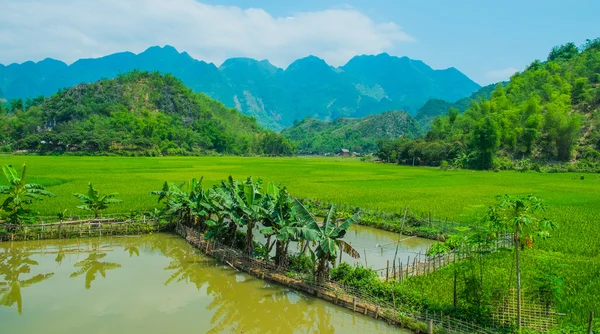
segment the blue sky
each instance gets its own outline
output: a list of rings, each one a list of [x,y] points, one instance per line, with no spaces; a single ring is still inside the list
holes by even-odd
[[[594,0],[542,0],[504,0],[500,1],[478,0],[439,0],[435,1],[419,0],[360,0],[312,0],[294,1],[260,0],[210,0],[206,3],[238,6],[243,8],[254,7],[262,8],[276,16],[288,16],[297,12],[352,7],[364,13],[377,22],[393,22],[402,27],[403,31],[417,39],[414,43],[397,43],[388,53],[422,60],[434,68],[456,67],[481,85],[507,79],[512,69],[521,70],[535,59],[545,59],[553,46],[572,41],[579,45],[590,39],[600,37],[600,1]]]
[[[98,57],[120,51],[140,52],[152,45],[172,45],[196,58],[219,64],[229,57],[249,57],[269,60],[277,66],[285,67],[295,59],[312,54],[323,58],[333,66],[342,65],[355,54],[375,54],[383,52],[422,60],[434,68],[456,67],[481,85],[508,79],[514,71],[524,69],[533,59],[545,59],[552,46],[572,41],[579,45],[589,38],[600,37],[600,0],[565,1],[547,0],[462,1],[322,0],[289,1],[285,0],[170,0],[97,0],[91,1],[69,0],[38,1],[34,0],[2,0],[3,13],[0,22],[0,64],[32,60],[37,61],[50,57],[70,63],[80,58]]]

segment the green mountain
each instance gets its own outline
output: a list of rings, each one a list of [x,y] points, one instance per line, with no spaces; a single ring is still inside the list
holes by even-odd
[[[409,114],[403,111],[391,111],[380,114],[373,115],[362,118],[348,118],[342,117],[330,122],[323,121],[310,117],[298,122],[283,131],[283,135],[297,143],[298,154],[332,154],[339,153],[341,149],[347,149],[353,152],[366,153],[374,152],[377,147],[377,142],[382,139],[393,139],[401,137],[414,138],[421,134],[419,125]]]
[[[88,84],[81,84],[59,92],[47,98],[30,99],[24,104],[13,100],[10,110],[0,109],[0,143],[4,150],[28,150],[38,152],[98,152],[122,154],[147,154],[151,155],[168,154],[205,154],[211,152],[234,154],[266,154],[273,155],[292,154],[293,148],[283,136],[261,128],[254,118],[244,115],[200,93],[194,93],[178,79],[170,75],[135,71],[130,73]]]
[[[384,160],[400,162],[415,160],[422,164],[436,165],[444,161],[453,161],[457,166],[481,169],[500,168],[523,168],[528,160],[548,165],[558,162],[568,163],[567,169],[586,170],[600,170],[600,38],[588,41],[581,49],[570,43],[555,47],[544,62],[536,60],[524,72],[515,74],[506,85],[497,85],[488,100],[472,102],[465,112],[460,114],[456,111],[434,119],[431,129],[423,139],[413,141],[401,140],[382,142],[379,148],[379,156]],[[524,166],[512,164],[517,159]]]
[[[118,53],[95,59],[81,59],[70,65],[50,58],[36,63],[30,61],[22,64],[0,65],[0,96],[8,99],[33,98],[40,95],[49,96],[61,89],[106,78],[112,78],[135,69],[172,74],[193,90],[204,94],[257,119],[259,123],[269,128],[278,130],[308,116],[324,120],[332,120],[341,116],[350,117],[361,117],[390,110],[406,110],[412,115],[428,100],[432,98],[454,101],[467,96],[481,87],[456,69],[434,70],[421,61],[395,57],[384,53],[376,56],[357,56],[341,67],[335,68],[330,66],[323,60],[313,56],[296,60],[284,70],[271,64],[266,60],[259,61],[247,58],[231,58],[219,66],[194,59],[188,54],[169,46],[161,47],[154,46],[137,55],[130,52]]]
[[[438,99],[432,99],[426,102],[417,112],[414,117],[425,130],[430,130],[432,121],[437,117],[449,114],[448,113],[450,108],[457,109],[459,113],[465,112],[473,101],[480,101],[489,99],[493,90],[495,89],[497,84],[491,84],[481,88],[469,96],[461,99],[453,103]],[[501,83],[504,85],[507,83]]]

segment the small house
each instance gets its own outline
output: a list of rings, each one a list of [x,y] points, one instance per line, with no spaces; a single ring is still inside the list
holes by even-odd
[[[341,149],[341,151],[340,155],[343,157],[348,157],[350,152],[348,149]]]

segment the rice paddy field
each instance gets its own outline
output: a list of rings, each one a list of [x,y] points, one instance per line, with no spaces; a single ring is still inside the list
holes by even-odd
[[[534,267],[543,261],[561,265],[556,271],[562,276],[565,301],[559,307],[575,315],[572,319],[577,322],[600,305],[600,174],[583,174],[565,173],[561,174],[502,172],[448,171],[431,168],[411,167],[363,162],[356,159],[297,157],[291,158],[208,157],[165,157],[157,158],[0,156],[0,164],[10,164],[19,167],[26,162],[28,169],[28,181],[42,184],[58,196],[33,205],[33,209],[43,215],[55,215],[66,209],[68,214],[82,214],[73,192],[85,192],[87,183],[92,182],[101,193],[118,192],[123,202],[107,212],[127,212],[131,210],[148,209],[157,206],[157,198],[148,193],[160,189],[164,181],[184,182],[194,177],[204,177],[206,187],[230,176],[241,179],[249,176],[286,185],[294,196],[391,212],[402,212],[406,205],[413,214],[430,214],[434,217],[459,221],[470,220],[485,213],[487,207],[495,202],[495,196],[503,194],[534,194],[542,198],[548,206],[545,216],[558,222],[560,226],[551,239],[537,243],[535,249],[525,253],[524,265]],[[421,289],[441,301],[449,297],[433,287],[441,284],[428,280],[419,283]],[[510,255],[497,261],[498,266],[505,264],[510,267]]]

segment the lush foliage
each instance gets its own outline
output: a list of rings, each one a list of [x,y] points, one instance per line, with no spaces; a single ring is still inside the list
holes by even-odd
[[[0,145],[7,150],[24,150],[47,153],[71,153],[84,152],[88,154],[99,152],[127,155],[176,155],[205,154],[210,152],[243,154],[291,155],[294,147],[282,136],[269,131],[262,130],[253,118],[241,114],[201,94],[192,93],[181,81],[170,75],[134,71],[111,80],[103,80],[90,84],[82,84],[60,92],[50,97],[11,101],[11,112],[0,114]]]
[[[512,160],[529,159],[543,163],[554,161],[575,161],[584,160],[580,169],[598,169],[600,165],[600,121],[598,109],[600,105],[600,39],[588,41],[581,49],[568,44],[553,49],[546,62],[534,61],[524,72],[515,74],[507,85],[498,85],[487,101],[473,102],[464,113],[459,114],[452,107],[447,115],[434,120],[432,127],[423,140],[412,142],[403,140],[387,141],[380,144],[379,157],[385,161],[405,163],[415,159],[418,164],[439,165],[444,161],[453,162],[457,167],[481,169],[499,168],[503,166],[501,158]]]
[[[344,148],[353,152],[364,153],[371,153],[376,151],[379,139],[394,139],[399,137],[414,138],[420,135],[420,127],[406,112],[398,111],[391,111],[385,113],[357,119],[349,118],[339,118],[331,122],[326,122],[311,118],[307,118],[299,122],[295,122],[293,126],[284,130],[281,134],[298,143],[298,153],[303,154],[337,154]]]
[[[80,209],[93,212],[95,218],[98,218],[99,214],[102,210],[107,209],[109,205],[119,203],[123,201],[115,198],[117,195],[117,193],[113,193],[104,195],[100,195],[98,191],[94,188],[91,182],[88,185],[88,190],[86,194],[78,193],[73,194],[83,205],[77,207]]]
[[[417,112],[414,117],[417,122],[424,128],[422,129],[429,131],[431,128],[432,123],[436,117],[443,116],[449,113],[451,108],[453,110],[451,114],[457,114],[466,111],[473,101],[478,102],[488,100],[491,96],[491,94],[496,87],[496,84],[492,84],[483,87],[469,96],[461,99],[453,103],[438,99],[432,99],[427,101]],[[505,85],[505,82],[500,84]]]
[[[259,256],[270,259],[272,246],[276,244],[275,263],[281,265],[287,263],[289,245],[291,241],[302,243],[302,253],[309,252],[318,264],[314,274],[321,280],[329,279],[329,264],[334,261],[341,250],[356,258],[360,257],[358,252],[342,239],[351,225],[357,220],[359,216],[354,216],[340,224],[335,223],[335,209],[332,205],[323,222],[319,223],[297,199],[293,202],[286,189],[270,182],[266,192],[262,192],[262,180],[254,181],[250,176],[244,183],[230,178],[207,190],[202,188],[202,182],[195,179],[188,183],[188,187],[165,183],[162,189],[151,193],[159,196],[159,202],[164,200],[166,204],[165,212],[170,216],[190,225],[198,225],[201,230],[206,232],[206,237],[233,246],[237,246],[238,228],[245,228],[245,241],[243,245],[246,256]],[[266,243],[255,248],[254,228],[259,224],[263,227],[259,230],[266,238]],[[316,243],[314,250],[308,247],[308,243]],[[275,243],[271,243],[271,238],[275,238]],[[217,216],[217,220],[211,219]]]
[[[0,207],[0,219],[5,219],[9,223],[16,224],[21,223],[29,212],[26,205],[30,204],[35,200],[42,200],[44,196],[49,198],[56,195],[46,190],[43,185],[29,183],[25,183],[26,171],[26,165],[23,165],[22,172],[20,176],[12,165],[3,165],[2,170],[8,186],[0,186],[0,194],[7,195]]]

